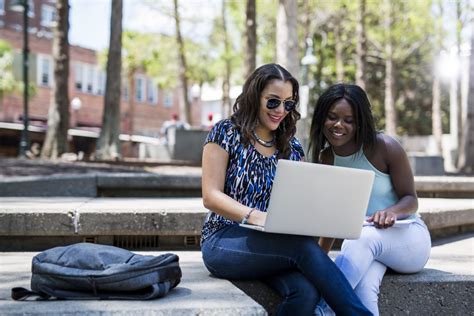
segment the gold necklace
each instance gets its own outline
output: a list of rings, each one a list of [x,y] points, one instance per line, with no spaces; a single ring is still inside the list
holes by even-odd
[[[275,135],[273,135],[272,140],[268,141],[266,141],[262,139],[258,136],[254,130],[253,129],[252,134],[253,136],[257,142],[261,145],[265,147],[273,147],[275,143]]]

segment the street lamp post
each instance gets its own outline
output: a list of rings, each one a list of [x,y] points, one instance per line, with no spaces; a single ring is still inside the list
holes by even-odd
[[[18,0],[14,1],[11,1],[10,8],[12,11],[24,13],[23,14],[23,78],[24,87],[23,88],[23,103],[24,107],[23,120],[24,125],[23,130],[21,134],[20,145],[20,151],[19,155],[22,157],[26,157],[26,153],[29,147],[29,141],[28,128],[29,124],[28,105],[28,91],[29,83],[28,76],[29,62],[28,57],[29,53],[28,40],[28,15],[29,7],[28,0]]]
[[[70,103],[72,111],[71,113],[70,120],[70,126],[72,127],[76,127],[77,125],[77,113],[80,109],[82,106],[82,101],[78,97],[74,97],[71,101]]]

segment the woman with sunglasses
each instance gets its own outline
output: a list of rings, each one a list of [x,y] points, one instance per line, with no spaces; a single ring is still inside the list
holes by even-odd
[[[375,315],[379,315],[378,300],[379,287],[387,267],[401,273],[415,273],[423,268],[429,257],[431,246],[430,236],[427,227],[416,213],[418,205],[413,177],[406,153],[399,143],[393,138],[376,131],[369,100],[364,90],[356,85],[340,83],[329,87],[318,99],[313,116],[310,133],[310,149],[312,149],[312,160],[317,163],[369,170],[376,174],[367,210],[367,221],[374,225],[363,226],[360,238],[356,240],[345,240],[335,262],[347,278],[363,303]],[[327,253],[331,249],[334,239],[321,238],[320,245]],[[396,220],[411,219],[406,225],[394,227]],[[320,307],[329,311],[322,301]]]
[[[278,159],[302,160],[304,155],[303,148],[295,137],[296,123],[300,116],[296,109],[299,99],[299,85],[289,72],[278,64],[268,64],[257,68],[246,81],[234,105],[234,114],[229,118],[218,122],[211,130],[204,144],[202,167],[202,190],[204,206],[210,210],[202,231],[202,250],[203,260],[208,270],[217,277],[228,279],[258,279],[267,283],[282,295],[283,301],[278,308],[277,315],[312,315],[321,295],[339,315],[371,315],[363,306],[342,274],[311,237],[266,233],[241,227],[239,223],[261,225],[265,223],[267,208]]]

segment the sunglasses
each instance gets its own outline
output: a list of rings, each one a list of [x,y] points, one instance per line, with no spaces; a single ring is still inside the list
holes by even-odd
[[[282,102],[283,102],[285,111],[290,112],[294,110],[296,106],[296,102],[293,100],[285,100],[283,101],[275,98],[271,98],[267,100],[267,102],[266,107],[269,109],[274,109],[279,107]]]

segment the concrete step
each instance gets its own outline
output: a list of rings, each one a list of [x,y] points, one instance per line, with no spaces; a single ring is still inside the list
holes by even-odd
[[[201,197],[201,169],[196,167],[162,167],[158,173],[104,173],[66,174],[42,176],[14,177],[0,177],[0,196],[7,197],[19,196],[26,197],[46,197],[55,196],[70,197],[74,196],[89,197]],[[419,197],[436,198],[474,198],[474,177],[454,176],[415,176],[415,185]]]
[[[200,252],[178,252],[183,275],[181,284],[169,293],[166,297],[151,301],[83,301],[17,302],[10,299],[10,288],[19,286],[28,288],[31,276],[31,259],[36,253],[29,252],[25,253],[12,252],[0,253],[0,315],[119,315],[123,316],[134,315],[261,315],[272,314],[280,300],[277,294],[260,282],[256,281],[237,282],[238,287],[243,288],[243,292],[229,282],[212,277],[203,265]],[[417,274],[409,275],[387,274],[381,287],[380,302],[381,315],[470,315],[474,309],[472,295],[474,288],[474,269],[472,264],[474,260],[474,232],[454,239],[441,240],[433,246],[431,257],[425,269]],[[138,252],[158,256],[161,252]],[[331,258],[338,252],[331,252]]]
[[[201,197],[201,168],[181,167],[165,169],[159,173],[95,173],[85,174],[13,177],[0,178],[0,196],[7,197],[118,197]]]
[[[474,177],[454,176],[415,176],[415,187],[419,197],[434,198],[474,198]]]
[[[19,252],[0,253],[0,315],[6,316],[21,315],[42,315],[46,316],[81,315],[98,315],[105,316],[114,315],[127,316],[158,315],[162,316],[193,315],[266,315],[265,309],[228,281],[211,277],[202,262],[201,253],[197,251],[190,252],[175,252],[180,258],[180,264],[183,275],[181,283],[166,296],[155,300],[147,301],[52,301],[45,302],[37,301],[13,301],[10,297],[11,287],[21,287],[30,288],[31,268],[31,259],[37,253],[27,252]],[[159,252],[139,252],[148,255],[159,255]]]
[[[138,250],[167,249],[199,249],[201,229],[207,210],[203,207],[201,198],[52,198],[36,197],[17,199],[19,198],[0,198],[0,251],[29,251],[40,250],[55,246],[85,241],[114,245]]]
[[[199,248],[199,239],[203,222],[208,211],[203,207],[201,198],[70,198],[24,197],[20,199],[12,197],[0,197],[0,251],[28,251],[45,249],[53,246],[83,241],[89,241],[120,246],[137,249],[133,244],[143,244],[142,249],[163,249],[184,247]],[[420,199],[420,214],[427,224],[433,238],[460,233],[466,231],[474,231],[474,199]],[[141,235],[143,239],[132,239]]]
[[[388,272],[384,278],[380,289],[379,302],[380,315],[471,315],[474,308],[474,301],[472,295],[474,291],[474,232],[456,237],[438,241],[433,245],[430,258],[425,268],[417,274],[405,275]],[[278,294],[262,282],[254,281],[234,281],[233,283],[263,306],[269,314],[273,314],[281,300]],[[330,256],[336,258],[338,251],[331,251]]]

